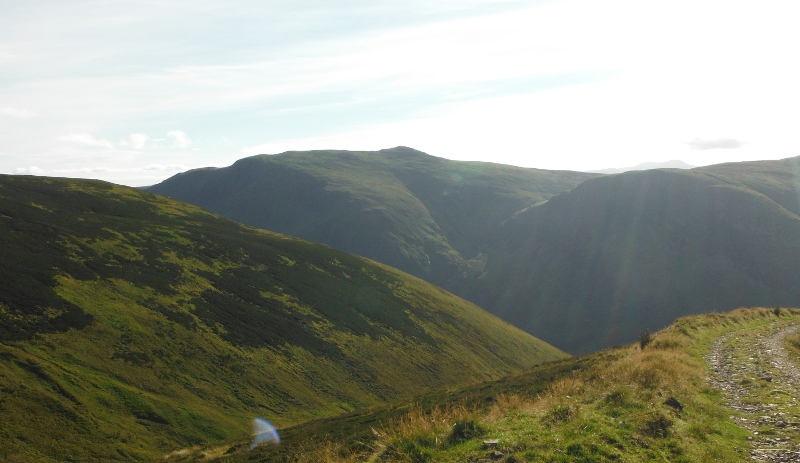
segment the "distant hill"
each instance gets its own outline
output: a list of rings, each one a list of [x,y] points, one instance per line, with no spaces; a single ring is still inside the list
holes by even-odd
[[[800,306],[800,244],[799,159],[726,164],[686,170],[660,169],[608,175],[545,171],[481,163],[447,161],[404,148],[369,153],[308,152],[246,158],[227,168],[191,171],[169,179],[151,190],[182,199],[242,222],[322,242],[400,267],[469,300],[562,349],[576,355],[632,341],[642,331],[659,329],[678,316],[710,310],[726,310],[744,306]]]
[[[800,260],[800,157],[785,160],[727,164],[687,170],[661,170],[633,172],[588,180],[572,190],[509,219],[493,244],[484,279],[463,294],[509,321],[575,354],[632,341],[639,331],[659,329],[680,315],[753,306],[800,306]]]
[[[0,175],[0,460],[35,462],[78,461],[153,461],[172,450],[217,442],[247,432],[251,417],[260,416],[282,426],[413,396],[432,389],[489,379],[566,355],[459,298],[392,268],[324,246],[246,227],[191,206],[143,191],[100,182]]]
[[[489,163],[452,161],[439,158],[408,148],[400,147],[374,152],[325,151],[291,152],[275,155],[258,155],[239,160],[230,167],[194,170],[174,176],[148,190],[191,203],[239,222],[320,243],[383,262],[446,288],[453,288],[483,273],[487,252],[484,244],[501,223],[517,212],[571,188],[598,174],[521,168]]]
[[[613,174],[622,173],[630,171],[648,170],[669,168],[680,169],[690,169],[696,167],[679,160],[669,160],[671,161],[659,162],[649,162],[641,163],[631,167],[615,168],[610,168],[593,171],[590,172],[605,174]]]

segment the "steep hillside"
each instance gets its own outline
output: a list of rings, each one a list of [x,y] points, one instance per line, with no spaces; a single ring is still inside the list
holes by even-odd
[[[572,353],[583,353],[633,340],[640,331],[660,329],[678,316],[709,310],[722,310],[745,306],[800,306],[800,201],[797,171],[798,157],[790,160],[722,165],[699,169],[634,172],[589,180],[572,190],[524,212],[507,222],[493,244],[483,281],[464,295],[510,322]]]
[[[226,168],[196,170],[177,175],[149,189],[154,192],[194,204],[242,223],[306,239],[377,260],[449,289],[462,286],[465,280],[483,273],[486,253],[484,243],[500,223],[518,211],[571,188],[596,174],[518,168],[488,163],[448,161],[408,148],[399,147],[375,152],[316,151],[254,156],[243,159]]]
[[[200,461],[277,463],[434,462],[678,462],[797,462],[799,433],[795,424],[800,416],[796,368],[798,337],[783,335],[799,331],[800,309],[758,308],[680,318],[673,325],[634,344],[542,366],[492,382],[433,394],[404,407],[375,408],[280,430],[283,440],[280,445],[262,445],[249,452],[246,434],[216,449],[197,450],[173,461],[179,463]],[[226,452],[224,459],[213,457]]]
[[[492,378],[545,361],[563,358],[565,354],[504,323],[475,306],[422,281],[382,265],[320,245],[242,226],[188,205],[139,190],[93,181],[0,176],[0,461],[149,461],[177,448],[210,444],[246,431],[253,416],[266,418],[281,426],[405,398],[436,388]]]

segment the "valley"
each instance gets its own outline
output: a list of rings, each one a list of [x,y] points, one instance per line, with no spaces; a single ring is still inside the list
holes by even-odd
[[[0,461],[351,462],[524,461],[791,461],[795,454],[793,373],[800,351],[794,330],[799,321],[800,240],[797,158],[679,170],[669,169],[602,176],[440,160],[405,147],[377,152],[310,152],[246,158],[230,168],[190,171],[149,190],[175,185],[199,202],[211,201],[216,209],[208,210],[146,191],[96,181],[0,175],[0,414]],[[249,449],[249,423],[256,416],[277,425],[283,442]],[[256,229],[222,217],[229,209],[263,223]],[[418,276],[387,266],[390,261]]]
[[[326,244],[394,266],[453,292],[565,351],[577,355],[634,341],[641,331],[656,331],[683,315],[754,306],[800,306],[800,242],[800,158],[715,165],[692,169],[660,169],[609,175],[518,168],[487,163],[447,161],[406,147],[372,152],[318,151],[252,156],[226,168],[193,170],[170,178],[149,190],[198,205],[237,221]]]
[[[800,82],[798,2],[522,0],[396,1],[118,0],[0,2],[0,463],[800,463]]]

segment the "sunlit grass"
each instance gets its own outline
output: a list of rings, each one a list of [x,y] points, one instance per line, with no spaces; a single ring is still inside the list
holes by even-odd
[[[335,463],[370,462],[454,462],[477,461],[530,462],[636,462],[653,461],[690,462],[708,461],[739,462],[749,457],[747,433],[736,425],[731,412],[724,407],[721,393],[708,387],[708,369],[703,357],[717,337],[732,330],[744,329],[753,331],[775,327],[774,323],[796,323],[800,312],[784,309],[777,315],[773,309],[740,309],[727,314],[712,314],[682,318],[670,327],[655,334],[643,350],[639,343],[565,362],[576,366],[541,385],[533,395],[508,387],[485,399],[479,399],[481,386],[456,401],[447,395],[415,405],[377,425],[369,424],[370,433],[359,434],[358,441],[329,439],[314,433],[318,447],[303,443],[303,436],[293,436],[292,451],[275,452],[266,448],[259,457],[266,461],[325,461]],[[361,421],[371,423],[366,414]],[[335,429],[335,419],[329,423]],[[283,460],[272,459],[280,455]]]

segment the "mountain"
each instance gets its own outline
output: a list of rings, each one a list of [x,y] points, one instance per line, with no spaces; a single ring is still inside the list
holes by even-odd
[[[395,265],[439,285],[568,352],[579,354],[632,341],[642,331],[659,329],[678,316],[709,310],[725,310],[743,306],[800,305],[798,231],[800,170],[798,158],[717,165],[687,170],[661,169],[605,175],[542,171],[490,164],[446,161],[404,147],[376,152],[297,152],[246,158],[227,168],[192,171],[170,178],[152,190],[193,203],[233,219],[325,243]]]
[[[395,400],[405,400],[429,390],[493,378],[546,361],[564,358],[565,354],[447,292],[387,266],[320,245],[243,226],[191,206],[141,190],[94,181],[0,175],[0,461],[152,461],[175,449],[209,445],[246,432],[255,415],[283,426]]]
[[[630,341],[641,331],[658,329],[679,316],[711,310],[725,310],[745,306],[800,306],[800,182],[800,157],[783,160],[727,164],[687,170],[661,170],[633,172],[588,180],[573,189],[513,217],[494,241],[484,276],[465,296],[520,327],[572,353],[588,352]]]
[[[382,262],[449,289],[457,288],[483,273],[487,251],[484,244],[500,223],[519,211],[573,187],[596,174],[520,168],[489,163],[448,161],[409,148],[400,147],[374,152],[318,151],[251,156],[224,168],[200,169],[179,174],[148,190],[188,202],[241,223],[321,243]]]
[[[690,169],[696,167],[679,160],[669,160],[671,161],[659,162],[647,162],[638,164],[634,166],[621,168],[609,168],[590,172],[605,174],[613,174],[622,173],[630,171],[661,169],[671,168],[676,169]]]

